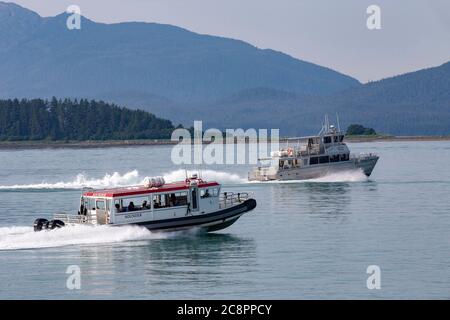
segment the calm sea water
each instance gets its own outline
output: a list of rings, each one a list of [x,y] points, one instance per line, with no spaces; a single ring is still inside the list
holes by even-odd
[[[77,208],[82,185],[105,187],[140,183],[145,177],[164,174],[168,180],[184,178],[184,172],[170,163],[170,147],[162,146],[72,150],[34,150],[0,151],[0,298],[5,299],[138,299],[225,298],[229,299],[272,298],[300,299],[365,298],[450,298],[450,152],[450,142],[385,142],[349,145],[354,152],[377,152],[381,157],[369,181],[356,172],[329,176],[316,181],[287,183],[247,183],[245,179],[249,166],[214,166],[203,169],[203,177],[223,182],[226,190],[253,192],[259,206],[229,228],[214,234],[154,234],[136,227],[110,228],[106,227],[63,229],[51,232],[34,233],[31,227],[35,217],[47,217],[57,211],[74,212]],[[381,290],[369,290],[366,285],[368,265],[378,265],[381,270]],[[81,290],[68,290],[66,268],[71,265],[79,265],[81,272]]]

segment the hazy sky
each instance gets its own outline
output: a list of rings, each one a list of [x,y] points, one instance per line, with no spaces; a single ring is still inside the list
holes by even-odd
[[[141,21],[165,23],[180,26],[195,32],[234,38],[243,40],[261,48],[270,48],[284,52],[300,59],[323,65],[352,76],[364,82],[441,64],[450,60],[450,0],[197,0],[17,0],[13,2],[38,12],[41,16],[52,16],[63,12],[71,4],[79,5],[83,15],[95,21],[110,23],[128,21]],[[381,30],[369,30],[366,25],[367,14],[366,9],[371,3],[381,7]]]

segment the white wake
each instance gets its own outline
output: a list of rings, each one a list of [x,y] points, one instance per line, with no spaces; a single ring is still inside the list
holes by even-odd
[[[122,174],[115,172],[111,174],[106,174],[101,178],[91,178],[84,174],[80,173],[72,181],[63,181],[51,183],[44,181],[39,183],[6,185],[0,185],[0,190],[51,190],[68,189],[75,190],[87,187],[96,189],[121,187],[144,184],[148,177],[146,176],[141,176],[137,170],[133,170]],[[245,183],[247,179],[244,179],[235,174],[211,170],[201,170],[201,176],[204,180],[217,181],[225,184],[228,183]],[[182,181],[186,178],[186,174],[185,170],[176,170],[162,175],[166,182]],[[190,174],[198,171],[187,172]]]
[[[188,176],[193,173],[199,173],[202,179],[208,181],[216,181],[223,184],[233,184],[246,183],[248,179],[243,178],[236,174],[231,173],[212,170],[203,170],[199,171],[187,171]],[[180,170],[173,171],[164,175],[164,179],[168,182],[180,181],[186,179],[186,174],[185,170],[180,169]]]
[[[28,184],[0,185],[0,191],[19,190],[51,190],[68,189],[75,190],[87,187],[96,189],[121,187],[144,184],[148,177],[146,176],[141,176],[137,170],[133,170],[122,174],[115,172],[111,174],[106,174],[101,178],[92,178],[80,173],[72,181],[63,181],[52,183],[44,181],[40,183]],[[331,173],[323,177],[315,179],[305,180],[275,181],[261,183],[288,183],[311,182],[359,182],[368,180],[361,170],[354,170],[335,173]],[[203,170],[201,171],[187,171],[188,175],[195,173],[200,173],[201,178],[208,181],[216,181],[223,184],[241,184],[248,183],[247,179],[236,174],[226,172],[211,170]],[[181,169],[163,174],[165,181],[168,182],[183,181],[186,177],[186,171]]]
[[[66,227],[49,231],[34,232],[32,227],[13,226],[15,227],[6,227],[0,228],[0,250],[6,250],[29,249],[56,247],[75,245],[98,244],[111,243],[129,241],[157,239],[167,237],[167,234],[153,233],[143,227],[133,226],[123,226],[119,227],[103,226],[80,226]]]
[[[275,180],[269,181],[252,181],[251,183],[263,184],[270,183],[268,184],[301,183],[327,183],[350,182],[360,182],[367,181],[368,177],[364,174],[362,170],[348,170],[350,171],[345,171],[326,174],[325,176],[319,178],[302,180],[289,180],[279,181]]]
[[[52,183],[43,181],[43,182],[31,184],[20,184],[0,186],[0,190],[6,190],[35,189],[39,190],[46,189],[81,189],[85,187],[89,187],[97,189],[104,188],[127,186],[129,185],[138,184],[142,181],[137,170],[133,170],[122,175],[116,171],[112,174],[105,174],[103,178],[97,179],[88,178],[85,174],[79,174],[71,181],[63,181]]]
[[[312,182],[330,182],[328,183],[337,182],[358,182],[367,181],[368,177],[364,174],[362,170],[353,170],[349,171],[345,171],[327,174],[328,175],[315,179],[307,180],[305,181]]]

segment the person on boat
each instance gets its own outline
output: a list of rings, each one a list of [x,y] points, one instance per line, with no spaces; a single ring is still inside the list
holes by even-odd
[[[120,204],[116,203],[115,206],[115,213],[120,213],[121,212],[120,208]]]
[[[148,207],[147,202],[145,199],[142,204],[142,210],[149,209],[149,205]]]
[[[134,203],[132,202],[130,202],[128,206],[128,211],[134,211],[135,209]]]

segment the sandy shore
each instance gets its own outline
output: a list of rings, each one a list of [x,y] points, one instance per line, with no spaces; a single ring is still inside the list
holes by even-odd
[[[0,141],[0,150],[15,149],[33,149],[56,148],[103,148],[110,147],[143,146],[174,145],[178,143],[170,140],[159,139],[157,140],[152,139],[150,140],[129,140],[85,141]],[[347,136],[345,139],[346,142],[355,143],[370,142],[393,141],[450,141],[450,136]],[[281,138],[280,143],[285,143],[287,139]]]

